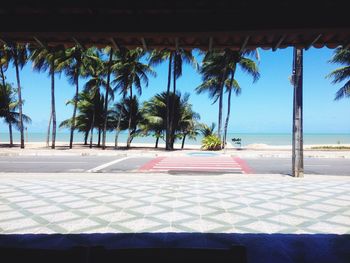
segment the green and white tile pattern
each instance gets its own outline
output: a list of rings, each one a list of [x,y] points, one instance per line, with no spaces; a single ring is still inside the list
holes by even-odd
[[[311,176],[301,179],[279,176],[238,175],[208,176],[134,175],[127,176],[113,175],[91,175],[82,174],[73,176],[55,175],[14,175],[0,176],[0,234],[29,233],[104,233],[167,232],[205,232],[228,233],[318,233],[350,234],[350,177]]]

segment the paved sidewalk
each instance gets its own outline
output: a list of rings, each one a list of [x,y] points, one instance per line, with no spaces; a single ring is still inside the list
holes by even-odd
[[[152,232],[204,232],[227,233],[270,233],[313,234],[317,233],[340,234],[350,234],[350,177],[308,175],[304,178],[298,179],[280,175],[260,175],[186,176],[159,174],[118,175],[114,174],[1,174],[0,179],[0,234],[27,233],[129,233]]]

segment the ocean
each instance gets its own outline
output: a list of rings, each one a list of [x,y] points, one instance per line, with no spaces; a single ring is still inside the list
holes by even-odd
[[[228,139],[230,142],[232,138],[241,138],[242,142],[242,146],[250,144],[284,145],[291,145],[292,135],[287,133],[228,133]],[[336,134],[306,133],[304,136],[304,144],[350,144],[350,134]],[[25,133],[25,141],[30,142],[42,142],[46,141],[46,133],[32,132],[34,133]],[[132,141],[135,143],[155,143],[155,138],[151,136],[145,137],[137,137]],[[69,142],[69,133],[59,133],[57,135],[56,140]],[[197,140],[186,139],[186,144],[201,144],[202,136],[197,136]],[[1,132],[0,135],[0,142],[9,142],[9,137],[8,133]],[[74,137],[74,142],[83,142],[84,138],[82,133],[76,133]],[[115,133],[107,133],[107,142],[114,143]],[[120,133],[118,141],[121,142],[126,142],[127,138],[127,133]],[[14,139],[17,143],[20,137],[17,131],[14,135]],[[97,142],[97,134],[94,134],[94,142]],[[162,141],[160,138],[160,144]],[[181,141],[177,141],[178,144]]]

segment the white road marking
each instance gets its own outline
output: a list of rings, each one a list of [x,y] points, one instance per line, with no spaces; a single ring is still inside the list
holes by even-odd
[[[101,170],[107,167],[120,162],[125,160],[131,157],[126,157],[118,159],[117,159],[113,161],[106,163],[91,169],[85,171],[91,173],[100,171]]]

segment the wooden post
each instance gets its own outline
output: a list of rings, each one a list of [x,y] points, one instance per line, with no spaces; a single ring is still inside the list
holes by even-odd
[[[292,173],[293,177],[303,177],[304,173],[303,150],[303,50],[298,48],[294,48],[293,65],[293,83],[294,87],[293,98],[293,125],[292,158]]]

